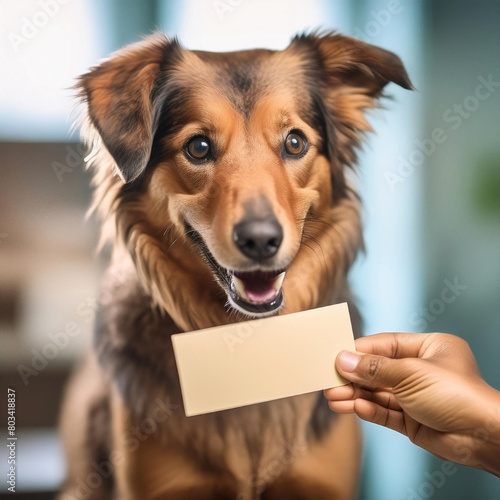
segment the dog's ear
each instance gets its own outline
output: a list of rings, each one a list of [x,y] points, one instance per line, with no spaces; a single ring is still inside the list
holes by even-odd
[[[305,41],[315,47],[322,65],[323,81],[328,87],[349,86],[357,88],[372,97],[379,97],[383,89],[388,83],[393,82],[406,89],[414,89],[399,57],[391,52],[350,37],[336,34],[329,34],[324,36],[308,35],[296,38],[297,41]]]
[[[150,157],[154,135],[164,98],[163,86],[166,70],[170,60],[180,54],[180,47],[176,41],[170,41],[161,35],[157,34],[149,37],[143,41],[123,49],[80,78],[76,87],[82,100],[87,104],[88,118],[97,131],[104,145],[115,161],[120,177],[126,182],[131,182],[141,175],[145,169]]]
[[[332,164],[332,181],[340,192],[346,188],[342,166],[352,166],[356,160],[356,150],[361,140],[361,132],[373,130],[364,115],[365,109],[377,107],[377,100],[388,83],[393,82],[406,89],[413,88],[406,71],[399,57],[391,52],[349,37],[337,34],[329,34],[322,36],[314,34],[297,36],[289,47],[300,52],[306,59],[315,110],[324,129],[326,151]]]

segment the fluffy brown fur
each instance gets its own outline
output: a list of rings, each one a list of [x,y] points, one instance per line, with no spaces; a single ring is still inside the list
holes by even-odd
[[[260,277],[286,269],[282,290],[283,304],[265,313],[287,314],[351,299],[345,277],[362,242],[358,199],[346,182],[345,169],[352,166],[363,132],[371,130],[363,111],[376,105],[385,85],[391,81],[406,88],[412,88],[400,59],[392,53],[337,34],[297,36],[284,51],[256,50],[222,54],[184,50],[177,42],[157,34],[123,50],[81,77],[78,88],[86,108],[82,137],[91,145],[96,209],[104,220],[103,241],[113,243],[112,261],[104,283],[96,328],[95,349],[69,390],[62,423],[69,464],[68,480],[61,498],[178,499],[349,499],[355,494],[359,467],[360,440],[356,424],[349,416],[333,417],[320,394],[312,394],[191,418],[184,417],[170,334],[229,323],[257,316],[229,303],[231,272]],[[272,256],[253,258],[236,246],[235,229],[240,221],[273,221],[283,232]],[[185,145],[200,135],[210,142],[210,156],[194,162]],[[298,155],[283,149],[287,136],[296,131],[305,141],[305,149]]]

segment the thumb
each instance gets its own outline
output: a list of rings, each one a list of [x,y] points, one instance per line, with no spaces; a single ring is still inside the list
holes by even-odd
[[[386,387],[393,387],[404,379],[408,375],[407,370],[404,360],[388,358],[383,356],[346,351],[342,351],[338,356],[336,360],[336,368],[343,377],[350,381],[369,388]]]

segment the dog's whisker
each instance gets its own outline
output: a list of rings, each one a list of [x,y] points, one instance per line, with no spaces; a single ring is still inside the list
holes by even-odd
[[[170,244],[167,249],[167,251],[171,249],[174,245],[180,238],[180,236],[178,237],[170,243]]]
[[[173,225],[171,225],[167,227],[163,232],[162,236],[165,238],[168,234],[168,233],[172,231],[173,227]]]
[[[308,248],[315,254],[318,259],[319,261],[320,259],[318,253],[313,249],[315,248],[311,248],[313,247],[307,243],[303,241],[302,244],[303,245],[307,248]]]

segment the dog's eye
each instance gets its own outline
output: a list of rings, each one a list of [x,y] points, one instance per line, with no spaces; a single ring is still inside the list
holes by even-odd
[[[284,144],[287,155],[294,156],[300,155],[305,152],[307,146],[307,142],[303,136],[297,131],[293,131],[288,134],[285,140]]]
[[[184,149],[188,157],[193,160],[198,162],[203,161],[210,159],[211,155],[211,147],[210,140],[205,136],[199,136],[194,137],[189,140]]]

